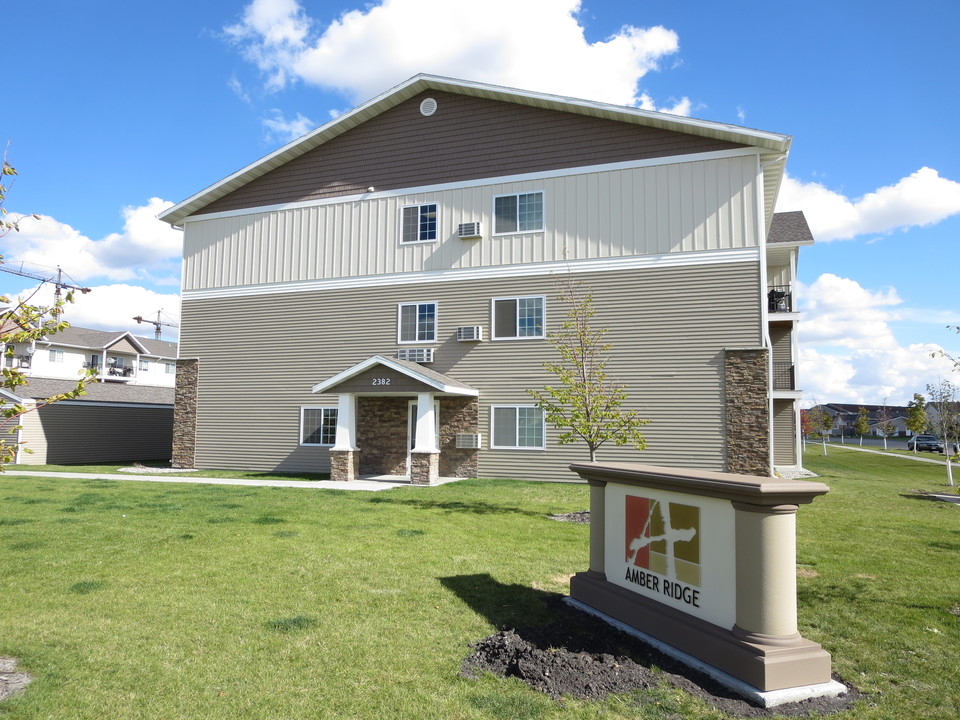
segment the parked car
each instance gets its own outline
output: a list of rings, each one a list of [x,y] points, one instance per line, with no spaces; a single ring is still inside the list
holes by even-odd
[[[936,437],[932,435],[918,435],[911,438],[907,441],[907,449],[912,450],[938,452],[944,452],[944,444]]]

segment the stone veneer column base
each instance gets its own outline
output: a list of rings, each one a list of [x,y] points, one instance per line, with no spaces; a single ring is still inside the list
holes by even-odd
[[[769,373],[766,348],[727,348],[724,352],[724,388],[726,455],[725,472],[758,476],[769,476],[771,472],[770,462],[771,434],[768,393]]]
[[[419,485],[431,485],[436,484],[439,478],[439,453],[433,452],[411,452],[410,473],[410,479],[412,484]]]
[[[174,396],[174,414],[171,465],[175,468],[195,468],[196,454],[197,398],[198,394],[199,362],[197,358],[184,358],[176,360],[176,374]]]
[[[338,451],[330,450],[330,466],[331,468],[330,479],[334,481],[351,481],[359,478],[359,451]]]

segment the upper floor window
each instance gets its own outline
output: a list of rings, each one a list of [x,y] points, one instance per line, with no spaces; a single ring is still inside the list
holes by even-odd
[[[543,207],[543,191],[500,196],[494,198],[494,234],[500,234],[535,231],[542,230],[544,226]]]
[[[423,303],[404,303],[399,305],[398,312],[398,342],[402,343],[435,342],[437,335],[437,302],[425,302]]]
[[[493,328],[492,339],[507,339],[544,338],[545,296],[528,296],[526,297],[494,298],[492,302]]]
[[[336,436],[337,416],[338,412],[337,408],[313,407],[301,407],[301,445],[322,445],[329,446],[335,444]]]
[[[165,363],[165,374],[175,374],[176,370],[176,366],[175,363]]]
[[[144,358],[140,358],[138,362],[138,367],[139,371],[149,371],[149,360]]]
[[[64,363],[64,351],[56,349],[49,349],[49,362],[54,363]]]
[[[401,243],[429,242],[437,240],[437,218],[438,212],[436,203],[418,205],[402,207],[401,232]]]

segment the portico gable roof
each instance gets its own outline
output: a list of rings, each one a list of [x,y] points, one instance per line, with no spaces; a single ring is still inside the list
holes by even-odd
[[[436,392],[450,395],[479,397],[479,391],[448,376],[434,371],[416,363],[375,355],[313,386],[312,393],[336,393],[338,387],[370,369],[380,366],[390,369],[416,382],[424,385]],[[369,394],[391,394],[391,388],[384,386],[371,386]]]

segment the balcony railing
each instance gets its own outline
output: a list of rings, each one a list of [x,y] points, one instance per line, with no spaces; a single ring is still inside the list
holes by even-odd
[[[776,313],[793,312],[792,292],[790,285],[777,285],[775,286],[770,286],[768,292],[768,310],[772,313]]]
[[[775,390],[796,390],[794,366],[792,363],[780,362],[774,362],[773,367],[772,388]]]

